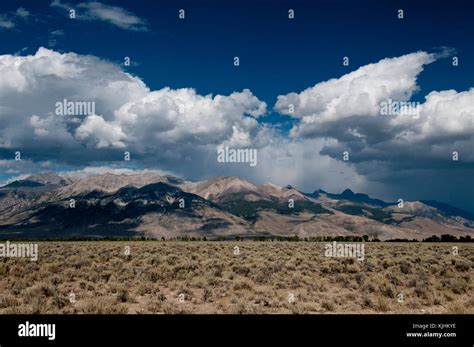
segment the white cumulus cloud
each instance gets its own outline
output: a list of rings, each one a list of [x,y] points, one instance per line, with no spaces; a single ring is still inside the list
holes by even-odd
[[[424,52],[417,52],[398,57],[384,59],[376,63],[363,66],[358,69],[339,78],[321,82],[299,93],[294,92],[278,96],[274,109],[282,114],[301,119],[300,125],[292,130],[294,135],[310,136],[313,132],[317,132],[320,125],[333,122],[338,122],[346,118],[355,117],[378,116],[381,102],[390,99],[401,101],[409,100],[418,87],[416,81],[418,74],[423,70],[423,66],[434,61],[434,55]]]

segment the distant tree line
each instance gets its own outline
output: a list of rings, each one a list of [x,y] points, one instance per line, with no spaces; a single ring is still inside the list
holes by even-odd
[[[448,234],[444,234],[439,237],[435,235],[434,235],[430,237],[423,240],[423,242],[473,242],[474,240],[468,235],[464,236],[460,236],[459,239],[454,236]]]
[[[367,235],[359,236],[321,236],[305,238],[301,238],[296,235],[288,237],[278,236],[277,237],[271,236],[260,236],[251,238],[251,240],[258,241],[283,241],[296,242],[300,241],[309,242],[334,242],[332,241],[341,242],[381,242],[378,238],[371,238]],[[445,234],[440,237],[435,235],[422,240],[412,239],[390,239],[382,242],[473,242],[473,240],[470,235],[457,237],[449,234]],[[234,238],[238,241],[242,241],[244,239],[238,236]]]
[[[13,242],[18,242],[65,241],[92,241],[96,242],[105,241],[182,241],[187,242],[210,241],[241,241],[282,242],[334,242],[382,242],[377,238],[371,238],[367,235],[359,236],[321,236],[300,238],[298,235],[291,236],[263,236],[247,237],[235,236],[234,238],[219,236],[217,238],[197,237],[184,236],[169,238],[162,237],[160,238],[141,236],[142,237],[101,237],[103,238],[94,237],[60,238],[18,238],[0,239],[0,243],[8,241]],[[449,234],[445,234],[440,236],[433,235],[420,241],[415,239],[393,239],[382,241],[385,242],[472,242],[474,241],[470,235],[457,237]]]

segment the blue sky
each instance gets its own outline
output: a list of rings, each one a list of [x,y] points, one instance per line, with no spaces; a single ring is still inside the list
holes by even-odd
[[[244,103],[231,109],[218,104],[213,112],[234,115],[220,124],[221,118],[211,119],[220,133],[211,142],[213,131],[198,133],[176,129],[172,140],[166,139],[159,125],[143,120],[154,133],[128,128],[128,123],[113,115],[123,104],[107,95],[97,101],[103,112],[100,119],[60,124],[51,121],[47,105],[32,104],[23,109],[20,101],[4,108],[18,110],[17,118],[25,116],[21,131],[15,128],[14,121],[0,111],[0,119],[5,118],[3,133],[0,126],[0,158],[5,164],[0,180],[50,168],[56,170],[78,170],[90,166],[104,166],[161,169],[192,179],[209,178],[216,174],[236,174],[258,182],[272,180],[279,184],[292,184],[306,191],[316,189],[341,190],[347,187],[383,198],[436,199],[473,210],[472,195],[463,182],[473,174],[471,135],[462,124],[470,110],[471,93],[465,94],[473,85],[474,78],[472,41],[474,6],[472,1],[244,1],[100,1],[1,1],[0,10],[0,55],[12,57],[38,56],[39,47],[47,48],[48,67],[55,67],[62,54],[75,53],[81,57],[73,63],[98,75],[100,81],[90,80],[92,85],[108,78],[127,81],[137,89],[136,95],[121,95],[124,101],[133,102],[145,96],[147,92],[170,88],[160,100],[177,97],[174,91],[180,88],[193,88],[197,97],[188,90],[186,97],[197,102],[201,96],[221,94],[231,103]],[[386,68],[391,87],[407,82],[395,74],[417,81],[415,85],[408,84],[386,97],[405,91],[411,100],[423,103],[429,92],[455,90],[441,95],[453,105],[463,105],[464,114],[445,131],[439,127],[436,110],[425,116],[431,120],[417,126],[417,136],[408,146],[396,140],[410,131],[384,122],[373,121],[360,115],[325,114],[335,100],[328,98],[325,105],[305,104],[301,92],[320,83],[343,76],[384,59],[408,56],[406,69],[388,64]],[[0,86],[0,100],[44,100],[80,99],[86,88],[76,90],[67,84],[67,75],[50,81],[41,75],[43,86],[53,86],[50,94],[37,90],[38,72],[30,79],[25,77],[35,65],[20,71],[26,81],[35,80],[36,84],[13,94]],[[253,171],[247,167],[215,167],[208,162],[215,159],[209,146],[235,142],[238,137],[243,144],[262,148],[261,168]],[[285,95],[299,94],[299,115],[291,117],[285,113]],[[23,150],[30,163],[23,166],[8,161],[15,150]],[[456,167],[444,159],[459,148],[463,154]],[[354,163],[340,163],[339,153],[346,148],[353,154]],[[120,161],[124,149],[131,149],[136,161],[126,164]],[[142,81],[147,89],[117,72],[112,65]],[[369,93],[378,94],[382,77],[378,72],[379,79]],[[169,121],[168,115],[155,115],[161,125]],[[70,8],[77,10],[78,18],[73,20],[68,18]],[[9,59],[2,73],[16,69]],[[122,63],[125,56],[132,58],[132,66],[126,67]],[[288,19],[288,9],[295,9],[295,19]],[[404,19],[397,19],[397,9],[404,9]],[[184,21],[178,18],[179,8],[186,11]],[[232,66],[235,55],[240,58],[240,67]],[[350,58],[349,66],[341,65],[344,55]],[[361,98],[356,104],[343,104],[349,109],[359,107]],[[453,56],[459,57],[459,66],[452,67]],[[314,95],[331,93],[329,86]],[[440,101],[435,94],[427,107]],[[283,97],[280,109],[275,109],[278,98]],[[233,98],[231,93],[251,90]],[[265,112],[256,111],[262,104],[266,104]],[[258,114],[249,121],[248,111]],[[334,117],[322,122],[317,117]],[[190,114],[186,124],[194,124]],[[22,58],[21,63],[27,66],[30,62]],[[411,157],[410,148],[419,154]],[[156,139],[156,146],[147,143]],[[13,85],[20,82],[7,79]],[[57,137],[51,137],[53,127]]]
[[[472,86],[474,53],[471,37],[468,33],[473,31],[474,4],[470,1],[358,1],[235,1],[231,2],[211,1],[110,1],[105,3],[122,7],[148,22],[149,32],[125,30],[103,21],[71,21],[64,10],[51,8],[50,1],[2,1],[0,13],[16,10],[21,5],[37,17],[26,23],[19,23],[16,30],[0,30],[1,54],[10,54],[28,47],[23,53],[33,53],[41,46],[47,47],[51,31],[62,30],[65,34],[57,39],[55,50],[94,55],[120,63],[124,56],[130,56],[137,65],[126,69],[141,77],[153,90],[168,86],[173,88],[194,87],[202,94],[215,93],[227,94],[247,87],[268,103],[274,102],[276,96],[291,90],[301,90],[321,81],[340,76],[358,67],[388,57],[394,57],[420,50],[433,51],[442,46],[454,47],[461,58],[459,68],[453,70],[445,60],[427,67],[427,72],[420,76],[419,83],[423,91],[454,88],[464,90]],[[186,9],[186,20],[179,20],[176,15],[181,8]],[[238,69],[232,65],[234,56],[240,56],[241,65]],[[343,56],[350,57],[350,67],[344,67],[341,63]],[[295,10],[295,20],[288,20],[287,11],[291,8]],[[399,21],[396,10],[403,8],[405,19]]]

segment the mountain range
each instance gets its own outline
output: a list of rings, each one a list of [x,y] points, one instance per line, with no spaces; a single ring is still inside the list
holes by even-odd
[[[208,181],[193,182],[154,172],[143,172],[131,174],[115,174],[109,173],[79,177],[63,174],[49,173],[34,175],[10,183],[0,188],[0,238],[55,238],[140,236],[173,238],[182,236],[214,238],[221,237],[290,236],[297,235],[302,238],[320,236],[367,236],[381,240],[394,239],[423,239],[430,236],[448,234],[456,236],[474,235],[474,215],[450,205],[435,201],[405,201],[402,207],[396,202],[387,202],[347,189],[340,194],[334,194],[319,190],[309,193],[302,192],[291,186],[282,187],[269,183],[257,185],[237,177],[217,177]]]

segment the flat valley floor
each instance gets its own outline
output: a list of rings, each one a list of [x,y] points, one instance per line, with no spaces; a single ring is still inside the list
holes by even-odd
[[[474,243],[365,243],[365,259],[360,262],[353,258],[337,258],[325,257],[325,242],[261,242],[247,241],[235,242],[92,241],[88,242],[42,242],[38,243],[39,259],[35,262],[27,259],[9,258],[0,259],[0,314],[30,313],[101,314],[149,313],[154,314],[206,313],[259,314],[290,313],[382,313],[474,313],[473,277]]]

